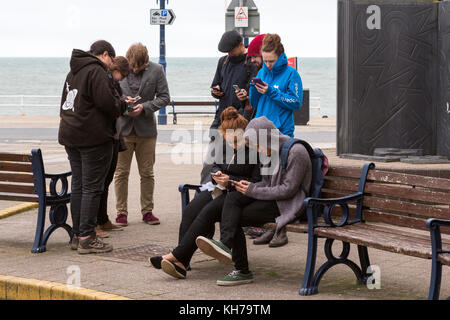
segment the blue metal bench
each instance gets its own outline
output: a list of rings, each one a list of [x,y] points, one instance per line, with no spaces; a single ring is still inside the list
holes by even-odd
[[[68,177],[71,176],[71,172],[56,174],[49,174],[45,173],[41,149],[33,149],[31,154],[22,154],[0,153],[0,183],[0,200],[6,200],[26,202],[38,202],[38,209],[37,222],[34,242],[31,252],[36,253],[45,252],[47,242],[51,234],[58,228],[63,228],[68,232],[71,242],[73,235],[72,229],[67,223],[68,212],[67,205],[70,201],[70,194],[68,191]],[[47,207],[50,207],[49,214],[50,226],[45,230],[46,215]],[[61,183],[61,190],[57,190],[58,183]],[[49,188],[47,191],[47,180],[49,180]]]
[[[450,265],[450,252],[442,247],[450,248],[450,238],[442,239],[441,234],[450,235],[450,179],[438,178],[395,172],[376,170],[374,163],[366,163],[362,169],[345,167],[330,167],[322,191],[321,198],[307,198],[304,202],[308,218],[307,222],[287,225],[287,232],[308,233],[308,249],[305,273],[299,295],[317,295],[320,282],[327,271],[335,265],[344,264],[352,270],[360,284],[366,284],[368,280],[374,281],[367,247],[432,260],[431,277],[429,292],[429,299],[438,299],[441,280],[442,265]],[[189,190],[199,191],[199,185],[179,185],[183,209],[190,202]],[[324,249],[327,260],[316,270],[318,239],[325,238]],[[349,259],[350,244],[356,244],[359,257],[358,264]],[[342,242],[342,252],[336,257],[333,253],[332,247],[337,240]],[[263,225],[264,228],[276,228],[275,223]],[[431,232],[431,242],[429,237],[427,231]]]

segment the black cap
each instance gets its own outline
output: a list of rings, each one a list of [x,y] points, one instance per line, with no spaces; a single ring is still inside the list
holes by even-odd
[[[219,51],[224,53],[228,53],[229,52],[238,46],[243,40],[242,35],[241,37],[240,33],[235,30],[231,30],[233,31],[228,31],[224,33],[219,43],[218,48]]]

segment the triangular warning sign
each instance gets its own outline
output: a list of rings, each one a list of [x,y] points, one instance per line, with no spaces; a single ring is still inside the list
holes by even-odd
[[[236,19],[248,19],[248,17],[243,8],[241,6],[241,9],[240,7],[236,16]]]

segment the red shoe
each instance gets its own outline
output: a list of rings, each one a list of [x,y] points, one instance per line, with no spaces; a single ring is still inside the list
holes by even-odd
[[[143,222],[144,222],[151,225],[156,225],[160,224],[160,223],[159,219],[156,216],[155,217],[151,211],[143,215]]]
[[[127,220],[127,215],[123,214],[118,214],[116,218],[116,224],[122,226],[126,226],[128,225]]]

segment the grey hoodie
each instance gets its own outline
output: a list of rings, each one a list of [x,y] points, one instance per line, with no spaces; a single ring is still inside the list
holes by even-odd
[[[286,170],[284,174],[281,174],[281,168],[274,171],[272,175],[263,175],[262,181],[250,185],[247,191],[246,195],[259,200],[276,200],[278,208],[280,212],[280,216],[276,218],[277,228],[277,232],[287,224],[299,218],[306,195],[301,189],[301,183],[308,190],[310,189],[312,174],[312,166],[308,152],[302,144],[294,144],[290,150],[288,157]],[[280,155],[281,147],[290,137],[282,134],[279,130],[276,129],[272,122],[265,117],[260,117],[250,121],[243,136],[251,143],[256,144],[261,144],[260,138],[267,138],[267,147],[271,149],[272,153],[273,163],[278,163],[277,158],[273,157],[275,155]],[[254,132],[262,132],[267,132],[266,136],[255,135]],[[278,145],[275,140],[279,141]]]

